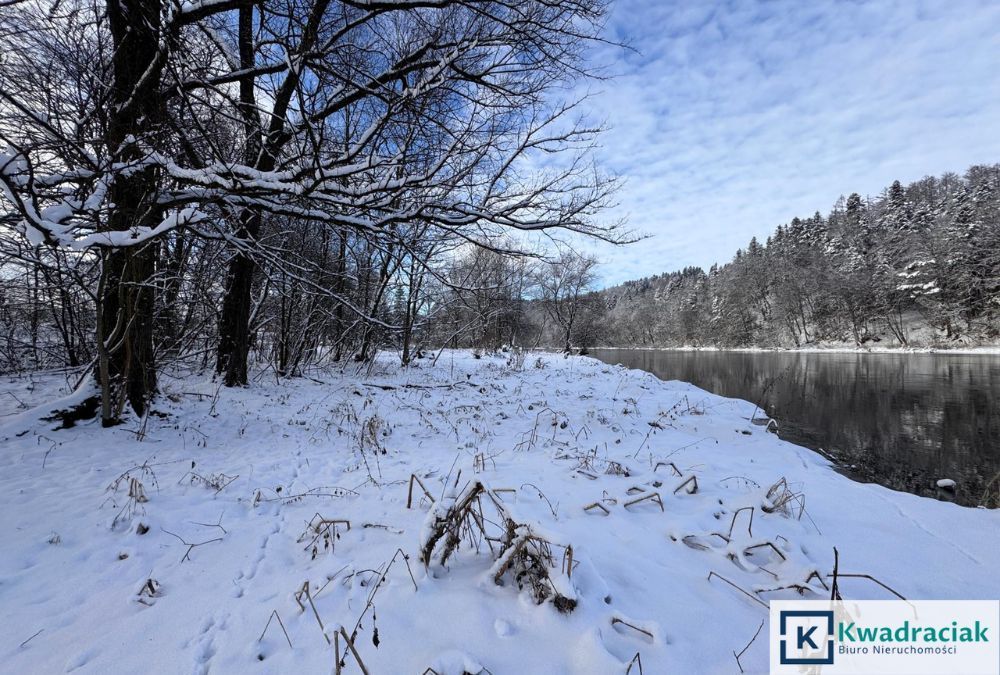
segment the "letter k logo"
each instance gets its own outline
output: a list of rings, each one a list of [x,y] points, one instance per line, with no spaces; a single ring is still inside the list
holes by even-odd
[[[813,650],[819,650],[818,646],[812,637],[813,633],[817,630],[818,626],[813,626],[805,630],[803,626],[797,626],[797,648],[800,650],[804,649],[805,644],[808,643]]]
[[[781,665],[828,665],[834,663],[834,612],[829,610],[791,610],[781,609],[778,617],[779,621],[778,632],[779,658],[777,662]]]

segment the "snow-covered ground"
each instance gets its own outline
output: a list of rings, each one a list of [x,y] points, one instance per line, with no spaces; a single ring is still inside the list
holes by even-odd
[[[0,672],[333,673],[333,636],[342,625],[370,673],[388,673],[623,673],[638,652],[645,672],[739,672],[733,653],[744,648],[767,616],[766,601],[800,597],[793,584],[808,598],[825,598],[837,546],[840,572],[870,574],[905,597],[919,599],[1000,598],[1000,512],[970,509],[849,481],[815,453],[780,440],[749,420],[755,406],[586,358],[529,355],[521,370],[496,357],[446,352],[433,368],[427,360],[408,370],[383,360],[367,375],[329,373],[278,383],[262,375],[250,389],[225,390],[205,377],[164,378],[156,413],[141,430],[136,422],[105,431],[95,421],[60,430],[39,418],[54,406],[26,409],[66,395],[64,380],[54,377],[4,378],[0,386]],[[550,599],[540,604],[495,562],[506,523],[534,536],[532,551],[551,551],[550,587],[577,605],[561,613]],[[428,567],[419,559],[432,524],[480,481],[484,487],[465,520],[468,537],[442,567],[440,541]],[[841,578],[844,598],[892,598],[891,592],[866,579]],[[747,672],[767,671],[766,632],[739,659]],[[414,482],[412,508],[407,508],[410,479],[415,473],[436,503]],[[346,656],[344,673],[361,672],[353,656]],[[317,525],[317,517],[351,523]]]

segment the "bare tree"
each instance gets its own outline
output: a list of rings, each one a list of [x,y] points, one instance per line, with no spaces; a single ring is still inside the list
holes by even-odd
[[[570,351],[575,333],[579,328],[587,307],[587,298],[592,293],[596,277],[596,269],[598,262],[595,258],[570,251],[562,251],[556,259],[543,266],[538,276],[539,298],[547,314],[560,331],[560,340],[565,350]]]
[[[346,334],[356,332],[360,357],[369,358],[377,335],[400,328],[386,320],[386,292],[402,269],[416,280],[419,268],[445,279],[425,256],[463,244],[488,247],[504,232],[536,233],[559,228],[614,241],[626,238],[617,227],[594,222],[616,184],[593,167],[587,153],[598,129],[577,120],[577,101],[558,99],[571,81],[586,75],[582,55],[597,36],[605,9],[603,0],[551,3],[538,0],[446,0],[416,4],[362,0],[226,0],[180,4],[164,0],[68,0],[55,10],[40,0],[6,6],[0,24],[0,50],[5,60],[0,85],[0,183],[11,238],[63,252],[75,262],[99,260],[100,278],[93,295],[102,415],[108,425],[118,419],[126,403],[141,415],[156,389],[156,345],[181,344],[160,339],[164,300],[176,305],[190,251],[191,238],[217,243],[230,254],[225,277],[204,280],[222,293],[215,364],[229,386],[247,383],[247,356],[279,279],[282,298],[327,296],[304,315],[334,317],[338,355]],[[290,219],[323,233],[296,256],[278,234]],[[315,329],[278,359],[287,366],[321,339]],[[558,153],[565,158],[538,171],[529,159],[537,153]]]

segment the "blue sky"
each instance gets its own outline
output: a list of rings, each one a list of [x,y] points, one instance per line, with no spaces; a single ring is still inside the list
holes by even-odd
[[[906,182],[950,170],[960,172],[970,164],[1000,162],[1000,2],[994,0],[876,1],[864,2],[816,0],[711,2],[707,0],[614,0],[607,36],[630,43],[638,53],[611,48],[594,58],[610,64],[617,77],[597,84],[589,104],[592,114],[610,125],[597,156],[603,165],[627,179],[613,216],[627,216],[630,227],[653,238],[629,247],[589,246],[603,260],[604,285],[693,265],[707,266],[726,261],[754,235],[762,238],[793,217],[828,211],[841,193],[877,194],[895,179]]]

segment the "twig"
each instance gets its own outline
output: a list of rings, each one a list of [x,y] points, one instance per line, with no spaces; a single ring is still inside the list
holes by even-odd
[[[598,502],[595,502],[583,507],[583,510],[589,513],[592,509],[599,509],[603,511],[604,515],[610,515],[610,511],[607,507],[602,504]]]
[[[696,476],[691,475],[676,488],[674,489],[673,494],[677,494],[679,491],[690,483],[693,483],[692,487],[688,488],[686,491],[687,494],[693,494],[697,493],[698,489],[698,484]]]
[[[626,508],[647,500],[651,500],[658,504],[662,511],[666,511],[661,498],[658,492],[651,492],[630,501],[624,503],[622,506]]]
[[[224,534],[228,534],[228,532],[221,524],[222,519],[224,515],[224,511],[220,516],[218,523],[214,524],[197,522],[198,521],[188,521],[192,524],[198,525],[206,527],[215,527],[220,529]]]
[[[370,675],[358,652],[355,647],[353,642],[347,634],[342,625],[339,632],[342,637],[343,637],[364,675]],[[338,666],[338,671],[340,670]]]
[[[252,504],[256,506],[259,503],[281,502],[288,503],[299,500],[305,497],[321,497],[340,498],[346,496],[357,496],[360,494],[355,490],[338,486],[324,486],[311,489],[303,493],[284,495],[279,495],[274,497],[264,498],[259,490],[258,490]]]
[[[770,547],[782,560],[787,560],[786,556],[773,542],[767,541],[762,543],[749,546],[744,549],[744,555],[748,555],[747,552],[758,548]]]
[[[409,482],[409,486],[407,504],[407,509],[410,509],[412,504],[413,489],[414,481],[418,484],[432,504],[436,502],[423,483],[415,474],[411,474]]]
[[[401,548],[397,548],[397,552],[390,561],[385,573],[387,574],[391,566],[395,561],[398,556],[402,556],[414,586],[415,592],[419,590],[418,586],[415,580],[415,578],[409,565],[408,558]]]
[[[749,642],[739,653],[733,652],[734,656],[736,660],[741,673],[745,672],[744,671],[740,662],[740,658],[750,647],[759,635],[764,625],[765,621],[763,618],[757,630],[752,638]]]
[[[564,551],[563,562],[563,571],[566,575],[568,579],[571,579],[574,562],[573,559],[573,550],[572,545],[568,545]]]
[[[188,546],[188,548],[180,562],[182,563],[186,560],[190,560],[190,554],[196,547],[210,543],[219,542],[223,540],[223,537],[216,538],[202,542],[196,543],[190,543],[188,542],[178,535],[172,532],[168,531],[161,527],[162,531],[176,538],[184,545]]]
[[[343,524],[347,526],[347,530],[351,531],[351,521],[344,519],[327,519],[317,512],[307,524],[306,528],[297,540],[300,544],[312,532],[313,536],[304,549],[308,551],[312,546],[313,550],[312,556],[314,560],[318,552],[316,543],[322,536],[324,539],[324,551],[328,548],[333,552],[336,541],[340,536],[337,530],[337,525]]]
[[[674,462],[666,461],[659,461],[652,470],[655,472],[662,466],[667,466],[671,468],[674,473],[677,477],[681,477],[684,474],[679,470]]]
[[[835,601],[843,600],[839,592],[838,582],[839,560],[839,553],[836,547],[834,547],[834,564],[832,578],[831,600],[837,600]]]
[[[728,542],[732,537],[732,533],[739,513],[746,510],[750,511],[748,526],[748,535],[752,538],[752,526],[755,507],[751,506],[746,506],[736,510],[733,514],[728,534],[725,538]]]
[[[618,617],[613,617],[611,620],[611,625],[621,624],[639,633],[646,635],[651,641],[655,641],[655,637],[651,632],[636,626]]]
[[[837,575],[841,578],[862,578],[870,580],[888,591],[901,600],[906,601],[907,599],[888,585],[882,582],[869,574],[855,573],[850,574],[840,573]],[[839,596],[839,589],[837,599],[841,599]],[[827,575],[831,577],[835,575]]]
[[[258,642],[261,642],[270,624],[272,618],[276,618],[285,636],[290,648],[294,649],[283,623],[276,609],[274,609],[269,617],[268,621],[260,637],[258,638]]]
[[[731,581],[711,570],[708,576],[709,582],[713,576],[714,576],[720,579],[764,607],[768,609],[768,604],[758,598]]]
[[[393,385],[374,383],[361,383],[364,386],[376,388],[386,391],[391,391],[398,388],[423,390],[436,389],[451,389],[461,385],[465,385],[478,388],[480,385],[470,381],[458,381],[449,384],[431,385],[424,385],[412,383],[408,383],[400,385]]]
[[[308,601],[327,644],[331,643],[330,638],[327,634],[324,625],[312,598],[309,588],[309,582],[307,579],[295,595],[295,600],[304,612],[304,606],[301,599],[304,594]]]
[[[25,645],[44,631],[44,627],[34,634],[21,643],[20,642],[19,648],[23,648]]]
[[[540,498],[544,499],[548,505],[552,514],[554,518],[558,520],[558,516],[556,511],[551,502],[543,492],[538,487],[531,483],[525,483],[521,485],[521,489],[527,486],[534,488],[538,493]]]

